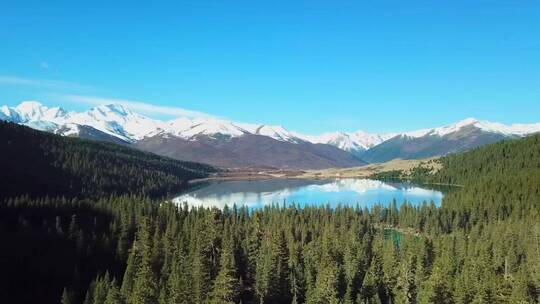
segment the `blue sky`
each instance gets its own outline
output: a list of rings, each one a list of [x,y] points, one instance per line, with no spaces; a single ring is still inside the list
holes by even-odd
[[[292,130],[312,134],[332,130],[384,132],[432,127],[470,117],[508,123],[540,122],[540,1],[206,1],[6,1],[0,4],[0,104],[15,105],[24,100],[38,100],[47,105],[60,105],[68,109],[81,110],[89,108],[88,100],[120,99],[203,112],[242,122],[281,124]],[[170,118],[165,110],[146,113],[157,118]]]

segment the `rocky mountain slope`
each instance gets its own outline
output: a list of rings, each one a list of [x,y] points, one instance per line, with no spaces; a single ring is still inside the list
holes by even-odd
[[[295,169],[310,169],[339,168],[365,165],[366,163],[349,153],[331,145],[309,143],[304,141],[296,143],[285,141],[280,141],[267,136],[252,134],[223,139],[200,135],[188,140],[180,137],[161,135],[149,137],[137,142],[136,147],[140,149],[173,158],[207,163],[218,166],[225,167],[265,167]]]

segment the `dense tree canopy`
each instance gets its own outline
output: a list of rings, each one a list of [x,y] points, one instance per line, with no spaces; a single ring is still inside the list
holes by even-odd
[[[59,136],[11,123],[0,121],[0,171],[2,175],[0,182],[0,197],[9,197],[24,193],[35,197],[46,196],[95,197],[123,194],[138,194],[150,196],[161,196],[165,194],[177,192],[185,187],[185,183],[190,179],[208,176],[217,170],[209,166],[197,163],[178,161],[114,144]]]
[[[10,302],[88,303],[319,303],[538,303],[540,299],[540,135],[526,139],[504,142],[440,159],[443,168],[436,172],[424,166],[413,171],[415,179],[426,182],[460,184],[445,196],[441,208],[427,202],[417,207],[407,204],[374,207],[370,210],[354,207],[288,207],[270,206],[255,210],[244,208],[192,208],[154,201],[141,196],[113,196],[75,199],[18,197],[6,199],[0,206],[0,238],[8,244],[0,254],[0,296]]]

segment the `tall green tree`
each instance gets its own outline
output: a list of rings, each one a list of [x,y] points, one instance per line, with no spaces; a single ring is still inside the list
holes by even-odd
[[[156,276],[153,269],[152,251],[151,224],[149,218],[141,218],[137,236],[139,243],[141,255],[140,263],[137,268],[134,280],[132,297],[130,297],[129,303],[134,304],[149,304],[157,302],[158,288],[156,280]]]
[[[233,239],[228,227],[227,225],[223,242],[219,265],[220,269],[214,283],[210,297],[210,303],[219,304],[232,304],[237,303],[240,293],[240,288],[237,276],[236,266],[234,254]]]

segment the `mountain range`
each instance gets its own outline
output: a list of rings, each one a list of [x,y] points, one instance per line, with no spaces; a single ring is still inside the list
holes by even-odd
[[[182,160],[202,162],[224,167],[242,167],[304,169],[321,169],[326,168],[359,166],[374,162],[382,162],[397,158],[408,159],[417,159],[453,153],[509,138],[523,137],[540,131],[540,123],[507,125],[470,118],[442,127],[398,133],[376,134],[361,131],[353,132],[336,132],[317,135],[306,135],[290,131],[281,126],[276,126],[240,123],[212,117],[181,117],[168,121],[156,120],[134,112],[119,104],[100,105],[83,112],[70,112],[58,107],[47,107],[36,101],[25,101],[15,107],[1,106],[0,111],[0,119],[28,126],[33,128],[65,136],[79,137],[112,142],[132,146],[139,149]]]

